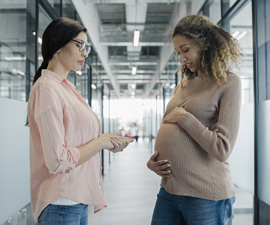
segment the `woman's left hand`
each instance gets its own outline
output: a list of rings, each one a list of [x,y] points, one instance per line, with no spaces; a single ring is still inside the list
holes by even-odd
[[[177,107],[175,108],[171,111],[171,112],[167,114],[163,120],[164,123],[178,123],[178,122],[183,115],[187,112],[183,107]]]
[[[111,137],[111,142],[114,146],[114,148],[112,149],[108,149],[113,152],[114,152],[114,153],[123,151],[130,143],[134,141],[134,139],[133,138],[118,136],[113,136],[115,137]]]

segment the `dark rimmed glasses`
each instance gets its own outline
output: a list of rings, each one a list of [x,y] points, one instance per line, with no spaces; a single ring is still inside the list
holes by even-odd
[[[87,54],[89,54],[91,50],[91,46],[88,45],[84,42],[83,42],[76,40],[73,39],[71,40],[80,44],[78,47],[79,47],[79,51],[82,52],[85,50],[86,50]]]

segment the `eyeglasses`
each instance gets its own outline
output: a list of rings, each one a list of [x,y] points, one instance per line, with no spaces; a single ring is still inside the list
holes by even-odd
[[[78,47],[79,47],[79,51],[82,52],[86,49],[87,54],[89,54],[91,50],[91,46],[88,45],[84,42],[83,42],[76,40],[73,39],[71,40],[80,44]]]

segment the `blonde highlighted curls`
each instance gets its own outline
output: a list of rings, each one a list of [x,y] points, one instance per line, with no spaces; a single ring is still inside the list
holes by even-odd
[[[199,15],[188,15],[181,19],[176,26],[173,33],[172,38],[173,38],[177,35],[182,35],[189,39],[196,45],[200,48],[202,53],[201,62],[201,66],[202,76],[205,81],[212,76],[216,79],[218,84],[222,84],[223,82],[227,82],[227,73],[231,70],[230,66],[233,62],[238,69],[240,60],[243,56],[240,46],[237,40],[233,37],[226,31],[222,28],[216,25],[212,22],[205,16]],[[184,65],[182,65],[181,70],[181,83],[185,76],[190,79],[197,75],[197,72],[193,73]]]

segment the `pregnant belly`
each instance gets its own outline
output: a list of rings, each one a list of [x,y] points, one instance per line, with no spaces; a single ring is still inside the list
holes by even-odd
[[[169,161],[172,165],[172,166],[185,160],[191,156],[190,154],[192,150],[192,145],[194,145],[194,142],[187,132],[180,127],[176,124],[173,124],[166,123],[162,124],[157,134],[155,144],[155,151],[159,152],[158,159],[158,160],[165,159],[169,160]]]

